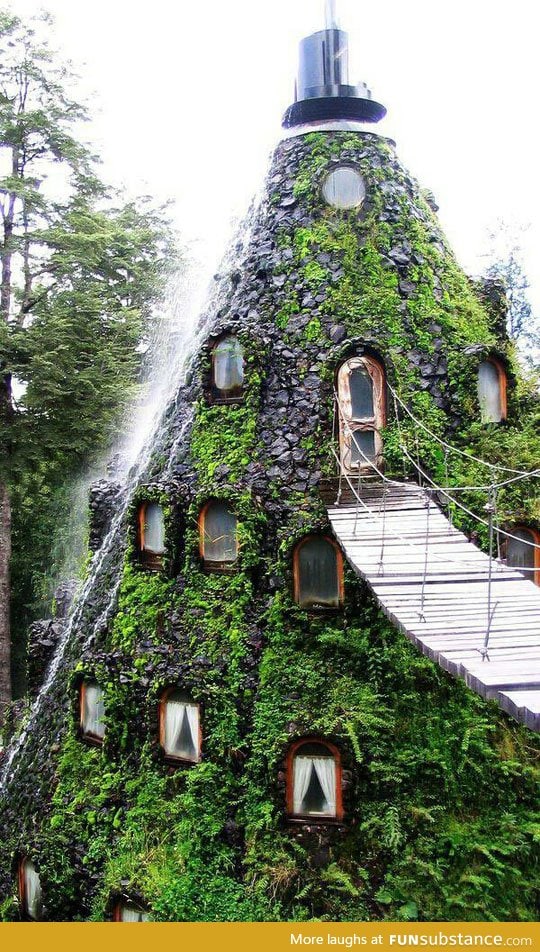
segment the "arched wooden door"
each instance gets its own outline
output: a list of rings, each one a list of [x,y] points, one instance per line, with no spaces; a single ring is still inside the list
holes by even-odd
[[[381,431],[385,424],[385,374],[382,365],[374,358],[364,356],[351,358],[342,364],[338,372],[338,381],[340,457],[343,472],[350,473],[359,471],[374,472],[374,466],[380,469],[383,459],[383,447]]]

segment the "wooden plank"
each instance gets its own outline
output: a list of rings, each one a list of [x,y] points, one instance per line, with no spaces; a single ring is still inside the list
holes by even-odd
[[[524,724],[533,731],[540,732],[540,714],[534,700],[526,700],[524,695],[528,694],[533,696],[539,692],[499,692],[495,698],[503,710],[511,716]]]
[[[366,507],[357,504],[350,489],[344,491],[341,505],[330,505],[328,512],[336,536],[353,567],[368,582],[386,615],[419,649],[484,697],[495,698],[506,711],[535,730],[540,730],[540,591],[523,573],[498,561],[492,562],[491,601],[496,606],[490,633],[489,660],[481,661],[481,652],[486,632],[489,557],[471,543],[465,534],[453,527],[433,500],[426,506],[426,496],[415,483],[384,488],[380,482],[361,479],[359,492]],[[425,622],[420,622],[419,613],[422,590]],[[426,573],[426,530],[429,523],[429,530]]]

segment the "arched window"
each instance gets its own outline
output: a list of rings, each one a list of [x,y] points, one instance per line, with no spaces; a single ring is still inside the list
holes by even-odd
[[[343,561],[341,551],[332,540],[324,536],[313,535],[302,540],[295,548],[293,559],[294,591],[296,601],[301,607],[319,609],[338,608],[343,600]]]
[[[478,368],[478,396],[480,407],[482,423],[498,423],[505,419],[507,414],[506,399],[506,372],[501,362],[493,356],[486,360],[481,362]]]
[[[212,351],[212,394],[214,399],[219,402],[237,401],[243,395],[244,371],[244,352],[240,342],[234,335],[226,335],[214,347]]]
[[[195,703],[179,689],[169,689],[163,695],[160,702],[160,744],[168,760],[196,763],[200,760],[201,738],[199,705]]]
[[[39,875],[32,861],[24,858],[19,864],[18,876],[19,882],[19,896],[22,912],[24,917],[34,920],[41,920],[42,910],[42,889]]]
[[[138,543],[141,560],[150,567],[157,569],[161,567],[165,546],[164,516],[162,507],[156,502],[145,502],[140,507],[138,513]]]
[[[230,566],[236,561],[238,553],[237,524],[237,517],[226,502],[212,501],[205,505],[201,511],[199,518],[200,552],[206,567],[219,570]]]
[[[115,906],[114,915],[114,921],[127,922],[145,922],[149,921],[149,916],[147,912],[139,906],[131,902],[127,901],[128,902],[120,902]]]
[[[105,709],[102,688],[95,680],[84,680],[80,687],[80,724],[82,733],[85,739],[94,744],[102,744],[105,733]]]
[[[337,382],[339,409],[341,464],[345,473],[362,469],[373,472],[373,465],[380,467],[382,460],[382,444],[381,431],[386,421],[385,396],[385,376],[383,366],[373,358],[365,356],[351,358],[339,367]]]
[[[540,533],[536,530],[521,525],[510,529],[511,538],[507,538],[505,543],[507,564],[522,571],[527,579],[540,585],[540,549],[534,547],[540,545]]]
[[[314,739],[297,742],[291,746],[287,762],[287,811],[290,817],[306,819],[327,818],[342,819],[343,813],[341,791],[341,763],[339,751],[333,744]]]

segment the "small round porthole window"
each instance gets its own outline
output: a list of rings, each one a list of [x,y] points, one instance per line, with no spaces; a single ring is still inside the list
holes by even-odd
[[[366,191],[363,178],[357,170],[348,166],[342,166],[335,169],[325,178],[322,189],[323,197],[328,204],[341,209],[351,209],[361,206],[365,198]]]

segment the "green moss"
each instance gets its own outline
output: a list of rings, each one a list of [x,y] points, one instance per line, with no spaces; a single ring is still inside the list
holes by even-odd
[[[103,751],[82,745],[73,716],[60,752],[54,798],[35,843],[52,916],[79,915],[89,894],[93,920],[105,919],[112,896],[123,892],[141,899],[157,920],[495,920],[526,921],[535,918],[534,892],[538,868],[538,744],[535,738],[420,654],[379,612],[362,582],[346,570],[344,611],[331,615],[304,612],[293,600],[291,563],[294,544],[308,532],[328,531],[326,506],[318,493],[287,492],[288,519],[274,539],[264,506],[282,500],[282,484],[268,482],[266,500],[256,498],[244,486],[246,467],[255,460],[266,466],[259,435],[259,414],[268,358],[259,343],[244,335],[247,389],[241,405],[196,404],[190,449],[199,489],[162,573],[148,573],[127,554],[116,615],[106,639],[110,668],[101,659],[94,674],[104,681],[108,729]],[[449,370],[442,384],[464,416],[451,441],[493,462],[534,469],[540,458],[537,410],[527,394],[512,404],[511,426],[486,427],[477,423],[476,354],[466,355],[468,345],[497,346],[489,317],[452,256],[423,197],[414,195],[387,142],[350,134],[305,136],[310,151],[300,165],[293,192],[312,217],[308,227],[285,226],[275,235],[278,248],[292,248],[292,259],[279,267],[286,280],[271,320],[315,360],[330,323],[344,324],[348,339],[369,344],[385,359],[391,382],[419,419],[435,434],[448,436],[449,419],[422,386],[421,374],[408,355],[413,348],[432,360],[441,337]],[[301,839],[283,822],[282,760],[292,737],[323,734],[339,745],[348,777],[347,829]],[[202,706],[203,761],[173,770],[162,762],[157,737],[157,700],[170,671]],[[405,416],[397,425],[391,404],[384,433],[386,471],[403,476],[404,445],[440,483],[483,485],[486,470],[466,458],[446,455],[432,438]],[[211,496],[228,499],[238,516],[240,552],[232,574],[204,572],[198,553],[198,512]],[[330,161],[357,158],[368,185],[369,200],[361,212],[337,212],[322,205],[319,187]],[[332,384],[337,351],[320,373],[327,393],[318,423],[300,442],[310,465],[334,475],[330,444]],[[540,496],[518,483],[500,492],[499,518],[540,521]],[[301,313],[302,289],[327,292],[316,313]],[[389,254],[395,245],[410,248],[408,273],[397,270]],[[389,209],[380,182],[391,175],[401,190]],[[473,492],[463,501],[479,513],[486,496]],[[5,919],[17,916],[11,897],[2,908]],[[470,529],[467,515],[454,513],[460,525]],[[81,862],[88,879],[77,880]],[[298,376],[308,374],[308,356]]]
[[[118,600],[118,609],[115,615],[111,633],[111,646],[127,651],[132,650],[140,640],[150,640],[159,645],[163,632],[163,620],[172,603],[171,599],[173,587],[173,582],[161,573],[149,572],[140,566],[128,561],[125,568]]]
[[[251,407],[243,405],[234,407],[224,406],[209,407],[200,401],[196,409],[191,447],[192,455],[201,483],[211,483],[218,467],[226,466],[230,469],[226,477],[230,483],[235,483],[249,463],[257,458],[256,417]]]

